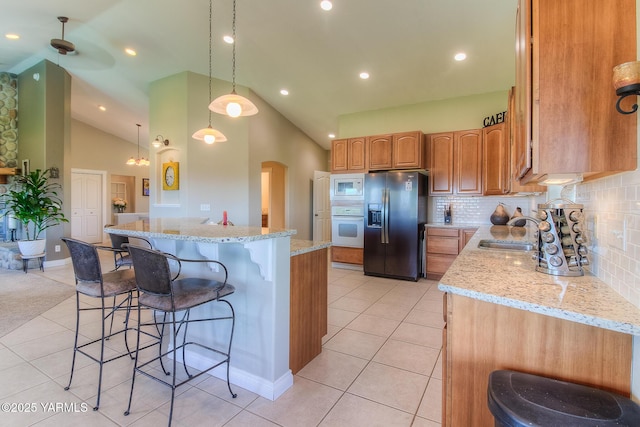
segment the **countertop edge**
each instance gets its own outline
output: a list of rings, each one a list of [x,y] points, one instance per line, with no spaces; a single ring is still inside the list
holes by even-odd
[[[299,240],[295,239],[291,239],[291,247],[292,247],[290,255],[293,257],[299,255],[330,247],[332,242],[318,242]],[[305,247],[299,247],[297,242],[304,242]]]

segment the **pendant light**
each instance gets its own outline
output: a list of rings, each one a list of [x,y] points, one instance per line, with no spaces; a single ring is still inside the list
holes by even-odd
[[[237,41],[236,34],[236,0],[233,0],[233,8],[232,35],[233,39],[232,62],[232,91],[230,94],[221,96],[212,101],[209,106],[209,109],[217,113],[227,115],[231,117],[246,116],[254,115],[258,112],[258,108],[248,99],[236,93],[235,75],[236,63],[236,45]]]
[[[212,128],[211,121],[211,110],[208,111],[209,117],[209,123],[207,128],[200,129],[193,134],[192,138],[203,141],[208,144],[212,144],[216,142],[222,142],[227,141],[226,136],[216,129]],[[212,0],[210,0],[209,3],[209,83],[209,100],[211,103],[212,69]]]
[[[137,141],[138,147],[138,157],[136,158],[132,157],[125,163],[128,165],[147,166],[151,165],[150,164],[149,160],[140,157],[140,151],[139,153],[140,143],[140,124],[135,124],[138,128],[138,137]]]

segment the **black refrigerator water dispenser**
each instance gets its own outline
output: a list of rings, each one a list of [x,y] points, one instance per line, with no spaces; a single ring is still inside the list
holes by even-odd
[[[373,228],[382,228],[382,204],[369,203],[367,207],[367,226]]]

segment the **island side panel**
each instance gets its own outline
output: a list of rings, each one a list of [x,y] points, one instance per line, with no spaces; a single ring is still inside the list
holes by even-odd
[[[445,397],[447,401],[444,425],[457,427],[493,425],[493,417],[487,406],[488,375],[495,369],[509,369],[605,389],[628,397],[630,393],[632,340],[630,335],[504,306],[476,300],[448,293],[447,298],[446,354],[444,370],[446,388]]]
[[[289,362],[293,375],[301,369],[322,351],[322,338],[327,334],[327,300],[328,274],[327,249],[323,248],[291,257],[291,282],[290,349]]]

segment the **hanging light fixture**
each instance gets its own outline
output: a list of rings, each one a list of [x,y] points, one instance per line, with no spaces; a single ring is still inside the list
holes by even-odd
[[[212,101],[209,106],[209,109],[217,113],[227,115],[231,117],[246,116],[254,115],[258,112],[258,108],[248,99],[236,93],[235,75],[236,63],[236,44],[237,40],[236,35],[236,0],[233,0],[233,12],[232,31],[233,35],[232,66],[232,91],[230,94],[221,96]]]
[[[138,145],[138,157],[136,158],[132,157],[125,163],[128,165],[147,166],[151,165],[150,164],[149,160],[140,157],[140,151],[139,153],[140,145],[140,124],[135,124],[138,128],[138,137],[137,141]]]
[[[211,110],[208,111],[209,117],[209,123],[207,128],[200,129],[193,134],[192,138],[203,141],[208,144],[212,144],[216,142],[222,142],[227,141],[226,136],[216,129],[212,128],[211,121]],[[211,103],[212,69],[212,0],[210,0],[209,3],[209,84],[209,100]]]

